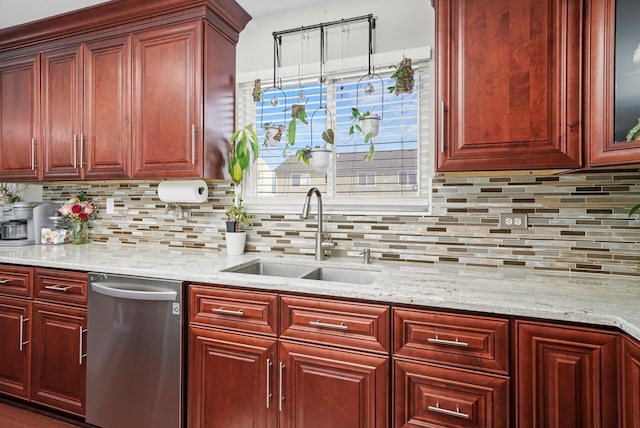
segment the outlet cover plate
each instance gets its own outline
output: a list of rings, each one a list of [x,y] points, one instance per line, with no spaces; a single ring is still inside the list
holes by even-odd
[[[513,230],[519,229],[526,230],[528,227],[528,219],[527,214],[521,213],[500,213],[500,229],[504,229]]]

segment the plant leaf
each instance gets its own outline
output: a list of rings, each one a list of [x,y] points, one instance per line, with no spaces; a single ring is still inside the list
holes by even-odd
[[[631,208],[631,209],[629,213],[629,217],[630,217],[635,214],[639,212],[640,212],[640,203]]]
[[[334,129],[329,128],[322,132],[322,139],[328,144],[332,144],[333,146],[335,139],[335,134],[333,130]]]
[[[291,145],[295,144],[296,132],[297,125],[296,124],[296,120],[294,117],[289,123],[287,134],[287,139],[290,144]]]

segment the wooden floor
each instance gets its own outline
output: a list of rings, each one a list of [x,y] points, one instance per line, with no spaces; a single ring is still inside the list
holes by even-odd
[[[36,412],[24,409],[20,407],[0,402],[0,427],[5,428],[75,428],[80,426],[55,419]]]

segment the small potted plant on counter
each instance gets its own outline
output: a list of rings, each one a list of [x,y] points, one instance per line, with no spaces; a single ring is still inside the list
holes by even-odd
[[[242,183],[245,175],[250,169],[251,161],[259,156],[258,138],[252,124],[250,124],[237,130],[232,134],[230,142],[231,146],[229,157],[228,171],[231,178],[234,183],[234,200],[233,204],[225,209],[225,214],[227,218],[225,239],[227,243],[227,253],[230,255],[238,255],[243,254],[246,240],[246,232],[238,229],[242,225],[251,225],[253,216],[247,213],[242,203]]]

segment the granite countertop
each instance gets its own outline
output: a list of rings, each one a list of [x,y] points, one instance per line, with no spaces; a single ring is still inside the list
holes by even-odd
[[[582,273],[541,272],[515,268],[468,268],[445,265],[402,262],[378,262],[363,266],[357,258],[330,258],[320,263],[307,256],[271,256],[263,254],[248,253],[241,256],[229,256],[217,251],[193,249],[173,249],[150,246],[125,246],[94,243],[83,245],[0,247],[0,263],[14,264],[150,277],[246,287],[283,292],[307,293],[330,297],[342,297],[397,304],[406,304],[498,314],[541,318],[617,327],[640,341],[640,278]],[[375,272],[375,281],[368,285],[223,272],[223,269],[250,262],[257,259],[275,262],[371,270]]]

